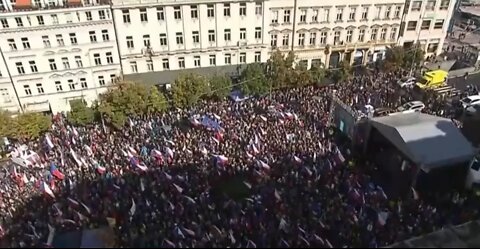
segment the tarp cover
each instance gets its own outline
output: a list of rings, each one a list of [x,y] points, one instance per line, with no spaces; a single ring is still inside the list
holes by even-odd
[[[381,117],[371,119],[371,124],[384,136],[400,151],[411,160],[421,166],[422,169],[427,172],[433,168],[452,165],[457,163],[466,162],[472,159],[475,154],[474,149],[460,131],[451,120],[444,118],[421,113],[408,113]]]

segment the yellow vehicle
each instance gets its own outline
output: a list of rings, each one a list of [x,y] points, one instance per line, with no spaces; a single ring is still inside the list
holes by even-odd
[[[443,70],[435,70],[424,73],[424,75],[415,85],[421,89],[432,89],[440,87],[444,85],[448,77],[448,72],[447,72]]]

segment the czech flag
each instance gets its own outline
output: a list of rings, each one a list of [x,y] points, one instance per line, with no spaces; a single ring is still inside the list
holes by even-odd
[[[53,192],[49,186],[44,182],[43,181],[40,187],[42,192],[46,193],[47,194],[53,198],[55,198],[55,196]]]
[[[60,180],[63,180],[65,177],[65,175],[59,171],[54,163],[51,163],[50,172],[51,174]]]

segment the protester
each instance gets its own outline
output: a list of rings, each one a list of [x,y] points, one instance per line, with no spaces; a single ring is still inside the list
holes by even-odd
[[[393,108],[412,99],[408,91],[401,94],[393,90],[393,83],[403,72],[358,77],[334,87],[309,87],[277,91],[269,95],[240,102],[215,102],[203,101],[189,110],[173,110],[163,114],[141,117],[130,117],[124,129],[118,130],[97,124],[91,127],[72,127],[62,115],[57,115],[49,133],[38,141],[26,141],[27,149],[17,147],[15,153],[26,158],[27,167],[16,166],[0,183],[0,235],[9,247],[27,247],[51,245],[48,236],[82,228],[92,228],[110,225],[114,228],[120,247],[380,247],[450,225],[478,218],[478,200],[456,192],[438,198],[438,202],[426,202],[414,189],[410,197],[400,200],[389,200],[383,191],[361,170],[362,162],[353,156],[348,145],[335,142],[335,128],[327,127],[332,90],[336,89],[340,99],[355,108],[367,104]],[[426,102],[429,112],[439,112],[437,102]]]

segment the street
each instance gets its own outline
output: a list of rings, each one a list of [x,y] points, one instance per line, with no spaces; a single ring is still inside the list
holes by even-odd
[[[478,72],[474,73],[476,74],[472,74],[468,76],[466,80],[465,79],[464,77],[460,77],[452,78],[448,79],[448,84],[455,88],[456,88],[463,91],[464,90],[468,87],[466,86],[470,84],[476,85],[479,89],[480,87],[480,73]]]

